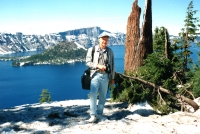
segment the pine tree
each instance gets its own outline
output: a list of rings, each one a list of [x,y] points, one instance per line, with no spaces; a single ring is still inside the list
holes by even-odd
[[[51,102],[51,99],[50,92],[48,92],[48,89],[43,89],[41,94],[39,100],[40,103],[49,102]]]
[[[154,31],[153,44],[153,53],[148,55],[147,59],[144,62],[144,66],[143,66],[139,69],[140,75],[140,77],[142,77],[146,80],[153,82],[156,84],[163,85],[165,81],[166,80],[171,77],[173,76],[174,69],[173,66],[173,60],[177,58],[174,58],[173,50],[174,50],[171,46],[170,40],[169,39],[169,35],[167,29],[164,27],[159,27],[161,28],[156,27]]]
[[[154,53],[156,53],[161,56],[166,58],[167,59],[172,59],[173,55],[172,52],[172,48],[170,48],[171,42],[170,42],[168,30],[164,27],[159,27],[161,28],[156,27],[154,31],[153,42],[153,49]]]
[[[197,37],[197,33],[199,25],[199,23],[198,25],[199,20],[198,18],[194,16],[196,14],[197,10],[194,10],[193,0],[189,3],[189,4],[187,8],[186,17],[184,21],[185,25],[184,24],[184,28],[182,28],[180,33],[179,34],[180,40],[176,43],[180,44],[178,45],[179,49],[179,57],[182,61],[182,65],[180,69],[182,71],[183,75],[183,83],[187,83],[186,82],[188,79],[186,74],[192,67],[192,58],[190,57],[192,53],[190,50],[190,48],[192,44]]]

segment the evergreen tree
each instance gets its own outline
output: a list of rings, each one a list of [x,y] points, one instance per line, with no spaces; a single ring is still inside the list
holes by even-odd
[[[165,52],[164,53],[165,49],[165,31],[166,31],[165,27],[161,27],[161,28],[156,27],[154,31],[153,42],[153,49],[154,53],[156,53],[162,56],[162,57],[165,55],[163,55]],[[167,31],[167,38],[169,38],[168,33]],[[170,42],[166,42],[169,44],[170,44]]]
[[[193,60],[191,56],[192,52],[190,48],[191,48],[192,44],[193,46],[196,38],[197,40],[198,35],[198,31],[200,26],[199,21],[200,21],[198,17],[195,17],[197,10],[194,10],[193,0],[189,3],[189,4],[187,8],[186,17],[184,21],[185,25],[184,26],[179,34],[180,39],[176,39],[172,42],[174,42],[174,46],[176,46],[177,53],[177,57],[179,60],[180,61],[175,63],[176,67],[176,71],[178,75],[180,82],[179,84],[183,86],[183,87],[179,89],[179,92],[190,98],[191,98],[191,95],[194,99],[194,95],[196,97],[200,95],[200,91],[198,85],[199,81],[198,80],[200,79],[198,74],[199,74],[200,69],[199,71],[198,66],[193,63]],[[198,47],[198,45],[200,43],[196,43]]]
[[[182,61],[182,65],[180,69],[182,71],[183,75],[183,83],[187,83],[186,82],[189,78],[187,76],[187,72],[193,67],[192,62],[193,64],[191,56],[192,52],[191,53],[190,48],[192,44],[197,37],[197,33],[199,25],[199,23],[198,25],[199,20],[198,18],[194,16],[196,14],[197,10],[194,10],[193,0],[189,3],[189,4],[187,8],[186,17],[184,21],[185,25],[184,24],[184,28],[182,28],[180,33],[179,34],[180,40],[177,42],[175,43],[178,43],[179,53],[179,57]]]
[[[143,77],[144,79],[152,82],[159,85],[163,85],[165,81],[166,80],[171,77],[173,76],[174,69],[173,66],[173,60],[176,59],[173,53],[173,49],[174,50],[171,46],[170,40],[169,39],[169,35],[167,30],[165,27],[161,27],[161,28],[156,27],[154,31],[153,44],[153,53],[148,55],[148,58],[144,61],[144,65],[138,70],[140,70],[139,73],[140,77]]]
[[[43,89],[41,94],[39,100],[40,103],[49,102],[51,102],[51,99],[50,92],[48,92],[48,89]]]

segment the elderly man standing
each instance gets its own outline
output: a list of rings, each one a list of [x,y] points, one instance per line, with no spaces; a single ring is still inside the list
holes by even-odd
[[[99,45],[95,46],[94,49],[94,53],[92,56],[92,51],[93,47],[89,48],[86,57],[86,64],[90,69],[90,73],[92,78],[90,87],[90,119],[87,121],[92,123],[98,121],[107,119],[103,116],[103,111],[106,100],[106,96],[109,82],[112,84],[114,84],[114,77],[115,73],[114,64],[114,55],[112,49],[110,49],[107,45],[109,38],[109,33],[105,32],[101,33],[98,38],[99,42]],[[99,98],[98,105],[97,104],[97,97],[99,94]]]

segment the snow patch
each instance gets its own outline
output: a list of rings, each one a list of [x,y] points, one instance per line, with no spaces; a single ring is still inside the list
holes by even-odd
[[[87,49],[76,42],[74,42],[77,46],[78,49],[83,48],[84,50],[88,50]]]

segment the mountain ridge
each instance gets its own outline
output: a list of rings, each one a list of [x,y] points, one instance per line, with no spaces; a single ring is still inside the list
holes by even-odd
[[[88,48],[90,47],[98,44],[98,35],[102,32],[106,31],[107,30],[103,30],[99,27],[91,27],[87,28],[84,28],[55,33],[51,33],[43,35],[25,35],[20,32],[15,33],[17,34],[5,33],[0,33],[0,54],[5,54],[19,52],[42,50],[44,50],[50,48],[63,41],[73,41],[87,49]],[[109,32],[111,36],[110,35],[108,46],[113,45],[122,45],[125,43],[126,35],[123,33],[112,33],[108,31],[106,32]]]

